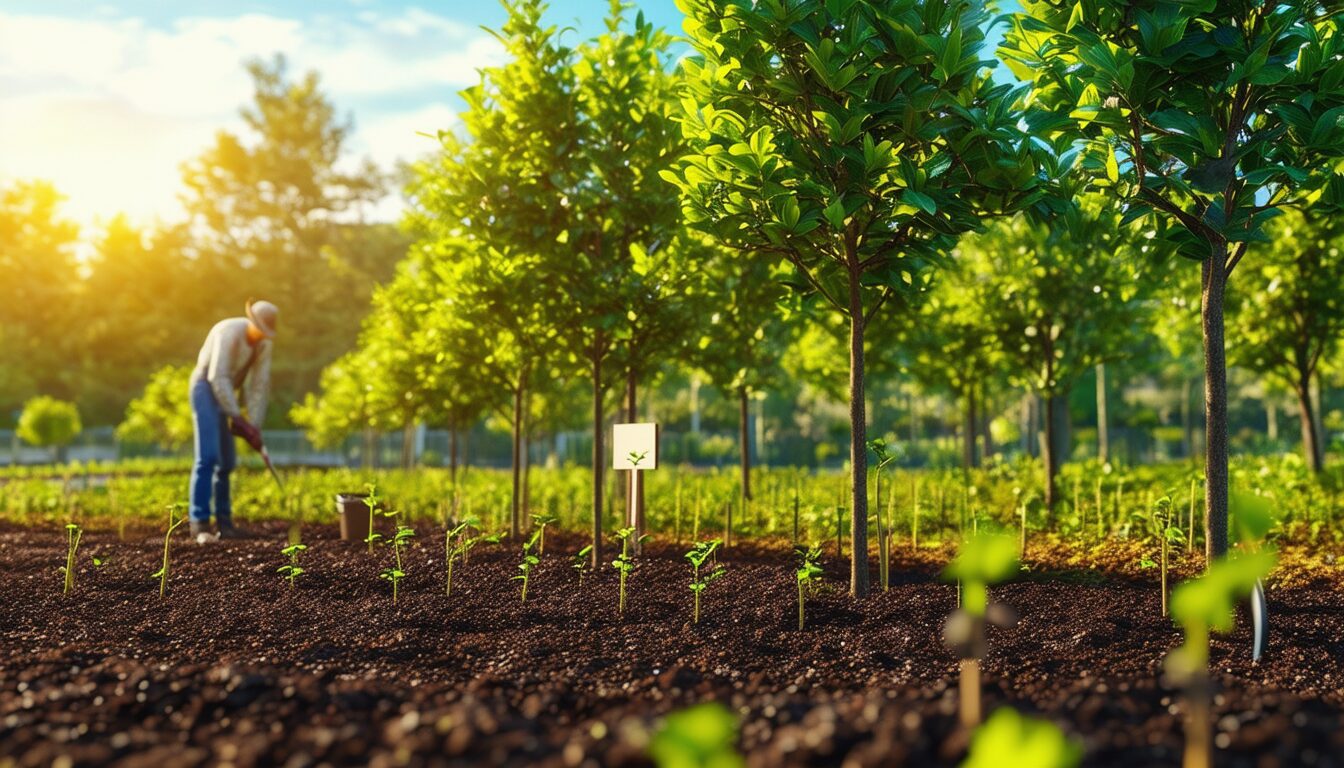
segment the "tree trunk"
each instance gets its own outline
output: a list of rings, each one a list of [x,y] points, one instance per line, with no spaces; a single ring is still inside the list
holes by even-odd
[[[521,432],[521,482],[520,521],[530,530],[530,451],[532,444],[532,397],[530,391],[526,391],[523,400]]]
[[[1189,378],[1184,378],[1182,382],[1181,404],[1180,409],[1183,433],[1183,449],[1186,458],[1193,459],[1195,451],[1194,446],[1194,428],[1191,404],[1193,381]]]
[[[977,468],[979,464],[976,447],[976,439],[978,430],[976,394],[974,384],[968,384],[965,390],[965,406],[963,436],[963,464],[966,469]]]
[[[1096,366],[1096,400],[1097,414],[1098,460],[1103,463],[1109,461],[1109,442],[1107,398],[1105,365],[1099,362]]]
[[[919,415],[917,405],[917,400],[915,395],[912,391],[908,396],[908,401],[910,424],[910,442],[912,447],[918,444],[919,433]]]
[[[690,384],[690,405],[691,433],[698,435],[701,429],[701,417],[699,396],[699,392],[701,385],[700,379],[696,376],[692,376]]]
[[[741,496],[744,502],[752,500],[751,483],[751,466],[749,424],[749,390],[744,386],[739,388],[739,418],[741,489]]]
[[[1222,243],[1214,245],[1210,258],[1203,263],[1201,293],[1201,311],[1205,369],[1205,505],[1206,557],[1209,562],[1226,554],[1228,546],[1228,442],[1224,305],[1226,281],[1227,245]]]
[[[1326,389],[1322,372],[1318,367],[1314,372],[1312,393],[1313,397],[1313,408],[1315,428],[1317,439],[1316,447],[1320,466],[1324,468],[1326,451],[1329,440],[1324,427],[1325,405],[1325,399]]]
[[[864,377],[864,315],[858,271],[851,269],[849,275],[850,348],[851,362],[849,387],[851,428],[851,477],[852,497],[851,520],[851,596],[866,597],[869,591],[867,519],[866,411]]]
[[[1044,438],[1041,450],[1044,472],[1044,488],[1047,519],[1052,521],[1057,497],[1058,454],[1060,438],[1058,431],[1058,417],[1059,397],[1050,393],[1044,398],[1045,413],[1043,418]]]
[[[1309,376],[1301,376],[1295,389],[1298,399],[1304,460],[1313,474],[1321,473],[1322,467],[1319,435],[1316,429],[1316,419],[1309,384]]]
[[[450,481],[456,487],[457,480],[459,431],[455,426],[449,429],[450,449]]]
[[[983,440],[981,456],[983,460],[988,461],[995,453],[995,447],[991,431],[992,420],[991,415],[991,407],[988,398],[981,391],[980,396],[980,422],[979,426]]]
[[[1266,436],[1271,443],[1277,443],[1279,439],[1277,405],[1272,395],[1267,395],[1264,402],[1265,406],[1267,423]]]
[[[521,536],[520,516],[521,510],[521,474],[522,466],[521,459],[523,396],[523,390],[521,384],[514,390],[512,422],[511,426],[512,434],[512,453],[511,458],[512,484],[510,530],[511,539],[515,544]]]
[[[592,523],[591,564],[594,574],[598,573],[601,565],[601,555],[603,531],[603,474],[605,455],[603,413],[602,358],[599,338],[594,343],[592,359],[593,432],[592,475]]]
[[[407,470],[412,469],[414,462],[414,439],[415,425],[413,420],[408,419],[406,424],[403,425],[401,460],[402,469]]]

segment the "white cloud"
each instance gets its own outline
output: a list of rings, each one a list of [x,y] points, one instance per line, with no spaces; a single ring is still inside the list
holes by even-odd
[[[351,16],[322,15],[302,20],[258,14],[213,18],[181,18],[164,29],[133,18],[95,20],[0,13],[0,148],[0,180],[27,177],[49,178],[71,198],[66,211],[85,223],[123,210],[141,221],[156,216],[176,218],[181,164],[206,149],[217,129],[240,130],[238,111],[251,97],[251,84],[242,64],[250,58],[284,52],[292,75],[315,69],[341,114],[354,113],[356,128],[348,149],[388,167],[399,159],[412,159],[434,149],[434,142],[416,134],[451,128],[456,120],[456,91],[477,81],[477,69],[499,60],[499,45],[489,35],[449,18],[418,9],[388,13],[366,8]]]

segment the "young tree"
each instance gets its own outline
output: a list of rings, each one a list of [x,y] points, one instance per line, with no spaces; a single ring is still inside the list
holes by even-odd
[[[557,350],[559,288],[548,280],[547,265],[564,258],[572,202],[566,187],[579,143],[579,115],[574,98],[573,51],[560,45],[555,28],[542,26],[543,3],[533,0],[504,2],[509,17],[497,34],[509,59],[500,66],[483,69],[481,83],[463,91],[462,137],[441,131],[442,154],[432,163],[420,166],[413,187],[415,225],[421,229],[420,249],[430,249],[438,279],[450,287],[453,313],[490,353],[480,362],[492,378],[511,395],[511,428],[513,435],[511,530],[515,542],[521,537],[524,416],[529,388],[549,373]]]
[[[681,121],[692,152],[667,178],[681,187],[687,221],[756,257],[787,261],[796,270],[798,287],[847,319],[849,327],[853,555],[850,592],[859,597],[868,593],[866,415],[864,382],[865,330],[884,305],[920,284],[923,273],[945,260],[958,234],[979,227],[986,215],[1024,204],[1036,180],[1032,148],[1018,131],[1014,89],[993,82],[980,55],[988,19],[983,6],[912,0],[815,0],[724,3],[711,0],[678,0],[696,56],[682,61],[687,81]]]
[[[155,444],[166,450],[177,450],[190,446],[193,440],[194,430],[190,401],[182,394],[188,391],[192,366],[169,366],[160,369],[151,375],[141,394],[128,405],[124,418],[115,431],[119,441],[140,444]]]
[[[1059,430],[1066,398],[1076,382],[1099,363],[1120,358],[1149,322],[1151,271],[1146,263],[1149,241],[1131,224],[1123,224],[1114,205],[1096,196],[1069,199],[1061,214],[1042,219],[1020,216],[992,224],[985,232],[965,238],[959,249],[959,268],[967,273],[965,280],[986,287],[974,294],[978,304],[974,311],[992,332],[1011,380],[1041,397],[1045,403],[1043,459],[1046,510],[1053,512],[1057,499],[1056,476],[1062,459]]]
[[[580,137],[564,191],[573,204],[565,238],[572,251],[551,265],[550,275],[571,300],[563,305],[566,349],[593,381],[594,435],[594,513],[593,563],[599,562],[601,540],[599,520],[602,464],[606,462],[601,411],[605,362],[626,373],[627,418],[636,418],[635,387],[694,336],[697,318],[686,293],[696,278],[687,257],[702,246],[683,237],[678,191],[658,178],[682,153],[681,138],[671,118],[675,84],[671,71],[670,37],[646,22],[641,12],[629,26],[627,2],[611,0],[603,34],[579,46],[574,64],[575,105],[581,117]],[[637,509],[635,527],[643,533],[642,508],[632,499]]]
[[[1017,77],[1033,82],[1036,111],[1027,121],[1034,134],[1057,137],[1077,136],[1087,141],[1088,165],[1097,182],[1125,202],[1127,218],[1152,216],[1185,256],[1202,264],[1201,313],[1205,369],[1206,455],[1206,552],[1210,560],[1227,552],[1228,451],[1224,300],[1228,279],[1253,242],[1266,241],[1265,224],[1281,210],[1320,197],[1335,206],[1344,198],[1344,182],[1333,171],[1344,154],[1344,63],[1338,57],[1344,45],[1334,4],[1313,2],[1175,2],[1138,6],[1091,0],[1025,0],[1023,13],[1015,14],[1001,53]]]
[[[1324,463],[1324,446],[1318,430],[1311,389],[1322,360],[1331,359],[1344,332],[1344,298],[1341,294],[1341,277],[1344,273],[1344,229],[1332,215],[1322,216],[1309,212],[1290,211],[1268,227],[1274,246],[1264,248],[1247,267],[1252,276],[1247,279],[1264,288],[1239,295],[1230,308],[1234,332],[1229,347],[1235,364],[1260,374],[1274,376],[1289,387],[1298,400],[1304,459],[1312,472],[1320,473]]]
[[[24,406],[16,431],[19,438],[33,446],[53,449],[55,459],[61,462],[63,450],[82,432],[82,424],[76,404],[45,396],[38,396],[28,401]]]

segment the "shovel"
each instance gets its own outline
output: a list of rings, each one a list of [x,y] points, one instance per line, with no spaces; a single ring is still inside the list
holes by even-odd
[[[260,449],[260,453],[268,470],[282,492],[284,492],[285,488],[284,484],[277,472],[266,448],[263,443]]]

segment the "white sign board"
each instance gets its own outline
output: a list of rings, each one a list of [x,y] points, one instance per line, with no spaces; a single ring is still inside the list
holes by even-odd
[[[644,470],[655,469],[657,465],[658,441],[658,425],[654,423],[630,423],[628,424],[614,424],[613,429],[613,468],[619,470]]]

